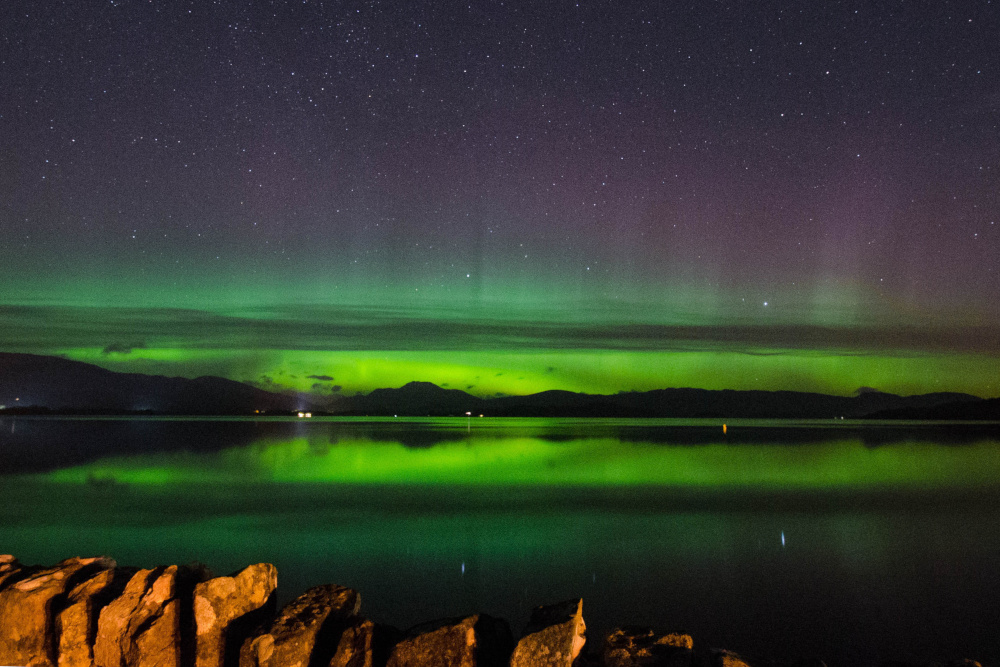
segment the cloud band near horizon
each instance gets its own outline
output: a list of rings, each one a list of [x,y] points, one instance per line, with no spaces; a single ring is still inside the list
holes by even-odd
[[[877,323],[867,326],[825,326],[734,317],[706,324],[625,320],[616,323],[607,311],[600,317],[558,312],[522,311],[505,320],[489,312],[367,307],[285,307],[216,311],[184,309],[39,306],[3,306],[0,350],[61,355],[120,371],[189,376],[218,375],[276,390],[326,394],[334,390],[350,394],[422,380],[480,395],[519,394],[555,389],[601,393],[686,386],[714,389],[784,389],[848,395],[862,385],[902,394],[959,391],[987,397],[1000,393],[994,371],[1000,356],[1000,328],[988,325],[938,327]]]

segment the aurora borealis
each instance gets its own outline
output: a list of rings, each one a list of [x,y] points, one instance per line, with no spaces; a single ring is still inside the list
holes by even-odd
[[[562,389],[599,393],[672,387],[805,390],[847,395],[863,386],[903,394],[958,390],[986,397],[1000,395],[1000,183],[998,10],[993,2],[787,4],[580,2],[175,2],[36,3],[14,0],[0,9],[0,350],[66,355],[115,370],[189,376],[216,374],[267,388],[323,395],[361,392],[420,379],[484,396]]]

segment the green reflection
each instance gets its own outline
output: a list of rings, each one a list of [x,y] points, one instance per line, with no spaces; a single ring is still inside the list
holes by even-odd
[[[854,489],[979,488],[995,486],[1000,476],[1000,450],[992,440],[955,448],[917,442],[872,448],[850,439],[810,445],[769,445],[735,446],[723,443],[687,446],[626,442],[613,438],[575,438],[559,441],[527,436],[476,435],[473,431],[467,438],[415,449],[399,443],[356,438],[333,441],[312,439],[306,436],[277,440],[262,440],[252,445],[210,453],[161,453],[109,459],[43,474],[40,478],[58,482],[148,485],[179,483],[211,484],[270,483],[385,484],[422,485],[453,484],[500,486],[540,485],[614,487],[644,485],[683,488],[793,490]]]

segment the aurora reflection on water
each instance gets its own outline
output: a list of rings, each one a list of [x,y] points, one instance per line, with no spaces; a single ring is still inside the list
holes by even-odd
[[[4,419],[0,447],[15,453],[32,443],[37,458],[59,430],[74,434],[80,457],[68,466],[49,463],[6,476],[0,544],[26,562],[52,562],[70,554],[110,554],[126,564],[203,561],[221,573],[261,560],[278,565],[283,600],[314,584],[334,581],[362,590],[366,615],[402,627],[436,617],[485,611],[509,619],[516,629],[536,603],[583,596],[588,623],[596,631],[616,623],[636,623],[691,632],[699,642],[760,655],[820,655],[834,663],[866,664],[879,656],[911,651],[920,656],[970,655],[986,660],[998,653],[989,631],[1000,586],[993,564],[1000,547],[1000,508],[995,500],[1000,474],[1000,441],[987,425],[965,437],[921,424],[730,422],[725,436],[716,420],[679,422],[670,420],[386,419],[247,420]],[[159,451],[108,453],[108,439],[123,441],[130,430],[146,438],[165,431]],[[243,435],[213,444],[190,437],[198,432]]]

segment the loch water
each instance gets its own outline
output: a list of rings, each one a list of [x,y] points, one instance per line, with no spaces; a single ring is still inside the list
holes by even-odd
[[[363,615],[402,628],[424,620],[482,612],[504,617],[518,632],[534,605],[582,596],[591,637],[622,623],[692,634],[697,646],[722,647],[762,658],[820,657],[830,665],[874,665],[886,660],[941,660],[966,657],[995,665],[1000,658],[1000,425],[988,424],[746,421],[699,420],[517,419],[306,419],[54,418],[0,417],[0,553],[12,553],[25,563],[53,563],[68,556],[108,554],[123,564],[142,566],[201,561],[221,575],[258,561],[277,565],[282,602],[319,583],[340,583],[361,591]]]

